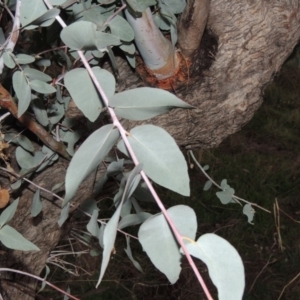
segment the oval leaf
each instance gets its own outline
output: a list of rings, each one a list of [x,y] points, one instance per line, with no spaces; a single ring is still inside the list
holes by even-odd
[[[34,90],[39,93],[46,94],[50,94],[56,92],[56,89],[52,86],[51,85],[44,82],[40,80],[32,80],[34,81],[30,81],[30,87]]]
[[[36,164],[34,160],[34,157],[28,152],[21,147],[17,147],[16,152],[16,157],[17,161],[21,168],[25,169],[29,169],[33,168]]]
[[[62,30],[61,35],[60,35],[62,40],[66,45],[72,49],[77,50],[95,50],[97,49],[96,42],[97,38],[96,33],[96,26],[94,23],[85,21],[79,21],[74,23],[73,23]]]
[[[110,27],[112,34],[118,37],[123,41],[129,42],[133,40],[134,38],[134,32],[132,28],[129,24],[125,19],[118,15],[117,14],[114,18],[109,21],[108,26]]]
[[[160,271],[166,275],[168,279],[172,284],[176,282],[179,277],[181,269],[181,257],[178,244],[165,218],[161,213],[146,220],[141,226],[138,233],[138,237],[141,244],[152,262]],[[180,205],[169,208],[167,211],[180,234],[194,240],[196,235],[197,225],[197,221],[195,213],[193,209],[184,205]]]
[[[128,139],[139,162],[143,164],[143,169],[148,176],[154,181],[160,185],[165,187],[185,196],[189,196],[190,192],[188,170],[187,164],[184,157],[173,138],[163,129],[152,125],[144,125],[133,128],[130,132]],[[128,154],[123,141],[119,141],[118,146],[119,150],[126,154]]]
[[[19,64],[27,64],[31,63],[35,61],[35,58],[32,56],[24,54],[16,54],[16,59]]]
[[[23,135],[19,135],[16,140],[19,145],[26,150],[30,152],[34,152],[34,147],[32,143],[27,137]]]
[[[100,163],[105,157],[113,146],[117,141],[119,137],[119,132],[115,129],[113,125],[105,125],[90,135],[77,151],[71,161],[67,170],[65,183],[66,187],[66,193],[63,205],[64,206],[72,199],[76,192],[79,186],[82,182]]]
[[[245,286],[245,275],[243,263],[240,256],[236,250],[228,241],[214,234],[204,234],[194,243],[190,243],[186,245],[189,252],[192,256],[196,257],[205,263],[208,268],[210,278],[218,290],[218,300],[241,300],[242,298]]]
[[[169,111],[174,108],[178,107],[183,108],[193,108],[193,107],[179,99],[179,98],[169,92],[156,88],[142,87],[118,93],[110,97],[109,103],[114,109],[116,114],[120,117],[125,118],[131,120],[145,120],[151,118]]]
[[[23,114],[27,109],[30,103],[31,99],[31,89],[27,80],[23,72],[17,71],[13,74],[13,85],[14,89],[19,101],[18,104],[18,117],[22,116]]]
[[[90,121],[94,122],[99,115],[103,106],[98,93],[88,73],[85,69],[80,68],[72,70],[65,75],[64,80],[66,86],[70,94],[77,106]],[[114,94],[115,90],[115,80],[113,76],[107,71],[96,67],[92,69],[97,79],[108,97]]]

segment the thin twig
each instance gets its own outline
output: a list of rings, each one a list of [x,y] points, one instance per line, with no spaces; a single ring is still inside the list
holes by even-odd
[[[73,296],[65,291],[52,284],[44,279],[38,276],[22,271],[16,270],[17,269],[4,268],[0,268],[0,272],[11,272],[16,273],[27,276],[31,277],[39,281],[43,282],[48,285],[65,295],[71,298],[72,299],[76,300],[80,300],[80,299],[74,296]]]
[[[192,151],[190,150],[189,149],[188,153],[192,158],[196,164],[200,169],[207,179],[211,181],[215,186],[222,190],[223,190],[221,186],[216,183],[206,172],[200,164],[196,159]],[[252,206],[254,206],[269,213],[271,213],[271,211],[264,208],[255,203],[250,202],[242,198],[238,197],[234,195],[232,195],[232,199],[233,198],[240,204],[241,204],[239,201],[250,204]]]
[[[271,254],[267,262],[259,273],[256,277],[251,286],[248,292],[249,295],[254,286],[256,282],[259,277],[269,265],[277,261],[277,259],[274,259],[274,260],[270,262],[270,260],[272,256],[272,254]]]
[[[280,300],[286,288],[296,280],[300,275],[300,273],[298,273],[289,283],[285,285],[279,296],[277,300]]]

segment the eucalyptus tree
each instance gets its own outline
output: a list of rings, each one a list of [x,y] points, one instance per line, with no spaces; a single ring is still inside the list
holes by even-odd
[[[6,246],[15,250],[1,255],[1,266],[19,269],[39,275],[49,258],[49,252],[57,243],[64,229],[69,229],[67,219],[73,203],[76,207],[84,200],[94,199],[108,179],[123,172],[124,160],[113,161],[103,176],[97,175],[97,187],[91,190],[93,176],[87,177],[105,157],[111,145],[117,142],[120,134],[130,143],[119,141],[116,147],[126,155],[133,149],[139,161],[143,161],[144,153],[134,142],[147,142],[148,153],[164,153],[166,144],[172,151],[172,155],[163,156],[164,161],[172,157],[177,163],[160,176],[156,174],[161,161],[156,162],[157,154],[152,164],[147,161],[137,165],[129,176],[125,174],[120,182],[119,191],[114,197],[116,210],[106,231],[95,225],[98,215],[96,203],[91,201],[90,220],[87,229],[104,246],[103,265],[107,264],[115,240],[107,237],[130,224],[143,224],[139,232],[139,239],[154,263],[173,284],[180,273],[180,255],[176,241],[172,245],[175,259],[174,272],[169,273],[159,259],[146,238],[151,232],[156,236],[155,224],[162,225],[156,230],[169,228],[162,215],[151,216],[139,210],[139,205],[134,200],[126,201],[139,184],[141,167],[153,181],[185,196],[189,195],[187,166],[174,141],[166,132],[170,133],[182,149],[207,148],[217,146],[224,138],[240,129],[251,117],[262,101],[263,90],[292,51],[300,36],[300,19],[299,0],[272,1],[186,0],[79,0],[9,0],[0,2],[2,8],[0,37],[1,47],[0,69],[1,73],[0,105],[37,137],[33,146],[24,133],[4,132],[6,140],[17,145],[10,164],[4,150],[0,156],[8,164],[2,170],[8,180],[1,185],[21,195],[0,217],[0,240]],[[176,206],[163,213],[171,216],[185,237],[193,241],[196,237],[196,219],[192,210],[185,206]],[[2,284],[2,297],[9,299],[33,299],[37,281],[27,277],[22,281],[33,290],[25,292],[7,283],[15,278],[7,275]],[[209,274],[219,290],[220,299],[240,299],[243,286],[243,272],[239,266],[235,282],[239,282],[235,298],[219,286],[218,274]],[[211,251],[211,245],[228,246],[227,242],[215,236],[201,236],[196,242],[208,247],[208,252],[215,253],[213,260],[218,261],[219,252]],[[93,132],[75,154],[74,146],[85,131]],[[187,252],[209,264],[191,243]],[[234,191],[224,181],[221,187],[231,202]],[[182,228],[182,220],[178,217],[183,210],[190,222],[190,229]],[[88,129],[75,127],[76,119],[88,118]],[[61,208],[52,204],[64,191],[64,178],[66,191]],[[35,190],[25,188],[24,180],[34,181]],[[240,266],[240,256],[232,249],[232,259]],[[25,244],[23,249],[40,251],[20,252],[18,240]],[[95,130],[99,125],[106,124],[109,118],[113,118],[113,125],[107,125]],[[132,206],[136,211],[134,218],[128,213]],[[101,268],[100,281],[106,269]],[[81,68],[81,59],[87,69]],[[169,90],[151,89],[147,86]],[[2,141],[2,149],[8,146]],[[127,253],[131,252],[128,241]],[[15,180],[6,175],[15,175]]]

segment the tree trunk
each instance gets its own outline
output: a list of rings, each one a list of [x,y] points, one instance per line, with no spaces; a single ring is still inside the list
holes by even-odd
[[[216,147],[229,135],[234,133],[250,120],[262,102],[262,98],[264,89],[293,50],[300,37],[300,9],[299,0],[211,0],[207,29],[202,40],[201,45],[194,57],[189,80],[186,84],[174,91],[179,97],[196,108],[191,110],[176,109],[167,114],[152,119],[147,122],[164,127],[175,139],[179,145],[188,148],[203,148]],[[44,195],[48,200],[44,202],[43,217],[40,223],[36,226],[31,223],[30,210],[33,193],[29,189],[22,194],[17,214],[18,218],[14,218],[11,225],[21,232],[24,236],[41,248],[41,252],[32,252],[10,251],[7,255],[6,264],[38,275],[43,268],[50,251],[57,243],[61,235],[61,230],[56,223],[60,213],[60,203],[54,203],[51,197]],[[62,161],[33,179],[35,183],[44,187],[51,189],[55,183],[60,182],[64,179],[66,163]],[[120,74],[118,90],[123,90],[144,85],[137,75],[131,71],[126,62],[119,60]],[[2,292],[4,299],[34,299],[2,280],[2,290],[7,291],[6,295]],[[86,185],[78,191],[76,199],[86,198],[87,192]],[[138,123],[123,122],[129,129]],[[31,288],[35,288],[35,283],[31,281]]]

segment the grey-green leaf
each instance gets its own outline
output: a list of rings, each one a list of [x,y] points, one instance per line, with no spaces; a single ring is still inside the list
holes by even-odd
[[[208,191],[211,187],[212,186],[212,182],[213,181],[210,180],[206,181],[206,182],[203,189],[204,191]]]
[[[52,86],[51,85],[44,82],[40,80],[32,80],[34,81],[30,81],[30,87],[34,90],[39,93],[45,94],[49,94],[57,92],[56,91],[56,89]]]
[[[117,230],[118,224],[123,203],[126,196],[130,191],[130,187],[135,180],[136,177],[140,176],[140,167],[138,164],[132,171],[128,178],[128,180],[124,190],[124,194],[120,203],[114,214],[111,218],[107,223],[104,230],[103,237],[103,242],[100,236],[101,232],[100,228],[99,235],[99,244],[103,243],[103,256],[101,266],[100,275],[96,287],[97,288],[101,281],[104,275],[106,269],[109,262],[110,256],[114,246]]]
[[[116,46],[121,44],[121,43],[120,39],[116,36],[115,35],[99,31],[97,31],[96,34],[96,40],[95,42],[98,50],[100,51],[109,46]]]
[[[15,62],[13,58],[14,56],[12,52],[10,51],[5,51],[2,56],[4,64],[9,68],[12,69],[16,66]]]
[[[16,250],[27,251],[32,251],[36,250],[39,251],[40,249],[35,245],[23,237],[20,233],[10,226],[6,225],[0,229],[0,241],[8,248]]]
[[[25,136],[21,134],[17,137],[17,139],[16,140],[19,145],[26,150],[30,152],[34,152],[34,147],[31,141]]]
[[[69,216],[70,203],[68,203],[62,208],[61,212],[60,217],[58,221],[58,225],[61,227],[68,218]]]
[[[98,93],[88,73],[85,69],[79,68],[70,71],[66,74],[64,78],[65,84],[70,94],[77,106],[84,114],[90,121],[94,122],[100,114],[101,110],[103,106]],[[101,86],[103,87],[104,91],[108,97],[114,94],[115,90],[115,80],[113,76],[107,71],[96,67],[92,69]]]
[[[43,82],[48,82],[52,80],[52,78],[48,75],[38,70],[31,68],[27,66],[23,69],[26,76],[30,78],[28,79],[31,81],[36,80],[45,81]]]
[[[10,221],[13,217],[15,213],[19,202],[19,198],[14,201],[1,213],[0,218],[0,228],[2,227]]]
[[[98,237],[99,233],[99,228],[97,220],[98,216],[98,211],[96,208],[93,212],[91,217],[90,220],[87,225],[87,229],[94,237]]]
[[[31,215],[32,217],[36,217],[42,210],[42,204],[40,196],[40,189],[37,189],[34,195],[32,204],[31,209]]]
[[[110,28],[113,35],[117,36],[123,41],[129,42],[133,40],[134,38],[134,32],[132,28],[129,24],[125,19],[118,15],[117,14],[114,18],[109,21],[108,25]]]
[[[129,90],[116,94],[109,98],[110,106],[114,107],[115,113],[120,117],[125,118],[131,120],[145,120],[167,112],[176,107],[183,108],[194,108],[181,100],[173,94],[169,92],[165,91],[161,89],[145,87],[138,88]]]
[[[141,226],[138,233],[139,240],[144,250],[147,254],[156,268],[166,275],[171,284],[175,283],[179,277],[181,269],[181,256],[178,244],[164,216],[161,213],[159,214],[147,219]],[[179,232],[182,236],[187,237],[193,240],[195,239],[197,227],[197,219],[194,211],[190,207],[183,205],[178,205],[168,209],[167,211]]]
[[[22,167],[20,168],[26,169],[30,169],[34,167],[36,165],[34,161],[34,157],[28,152],[21,147],[17,147],[16,152],[16,157],[18,164]]]
[[[187,244],[186,246],[190,254],[204,262],[207,266],[209,271],[209,275],[212,281],[218,290],[218,300],[240,300],[242,299],[245,286],[245,275],[243,263],[240,256],[234,247],[226,240],[214,234],[204,234],[196,242]]]
[[[232,197],[234,194],[234,189],[230,188],[230,189],[219,192],[216,193],[217,197],[219,198],[222,203],[223,204],[227,204],[231,202],[232,202],[233,198]]]
[[[41,125],[46,126],[49,124],[49,121],[45,106],[44,105],[43,101],[39,98],[35,98],[31,103],[31,106],[35,116],[37,120]]]
[[[134,11],[143,12],[150,6],[158,4],[156,2],[156,0],[127,0],[127,1],[129,5]]]
[[[252,208],[251,204],[246,203],[248,204],[244,205],[243,210],[243,214],[245,214],[246,215],[248,219],[248,224],[249,222],[252,226],[253,225],[253,221],[252,223],[254,217],[255,211],[253,207]]]
[[[63,206],[71,200],[75,194],[79,186],[82,182],[100,163],[105,157],[113,146],[117,141],[119,137],[119,133],[117,129],[114,129],[114,125],[105,125],[90,135],[80,147],[75,154],[69,165],[66,175],[66,193],[64,201]]]
[[[95,50],[97,49],[96,42],[97,38],[96,33],[96,26],[94,23],[85,21],[80,21],[73,23],[63,29],[60,35],[62,40],[66,45],[72,49],[77,50]]]
[[[145,212],[140,212],[142,213],[134,214],[130,214],[123,217],[119,223],[118,227],[119,229],[123,229],[129,226],[137,225],[142,223],[150,217],[153,216],[149,213]]]
[[[139,162],[143,164],[143,169],[148,176],[154,181],[160,185],[165,187],[185,196],[189,196],[190,192],[188,170],[187,164],[184,157],[173,138],[163,129],[153,125],[144,125],[133,128],[130,132],[128,139],[136,155]],[[122,139],[118,144],[118,149],[127,155],[127,151]]]
[[[136,268],[141,272],[143,272],[142,267],[140,265],[133,257],[130,245],[130,238],[129,236],[125,236],[126,238],[127,248],[125,249],[124,250],[128,257]]]
[[[19,101],[18,104],[18,117],[22,116],[29,106],[31,99],[31,89],[27,80],[23,72],[17,71],[13,74],[13,85],[14,89]]]
[[[27,64],[31,63],[35,61],[35,58],[32,56],[25,54],[16,54],[16,61],[20,64]]]

